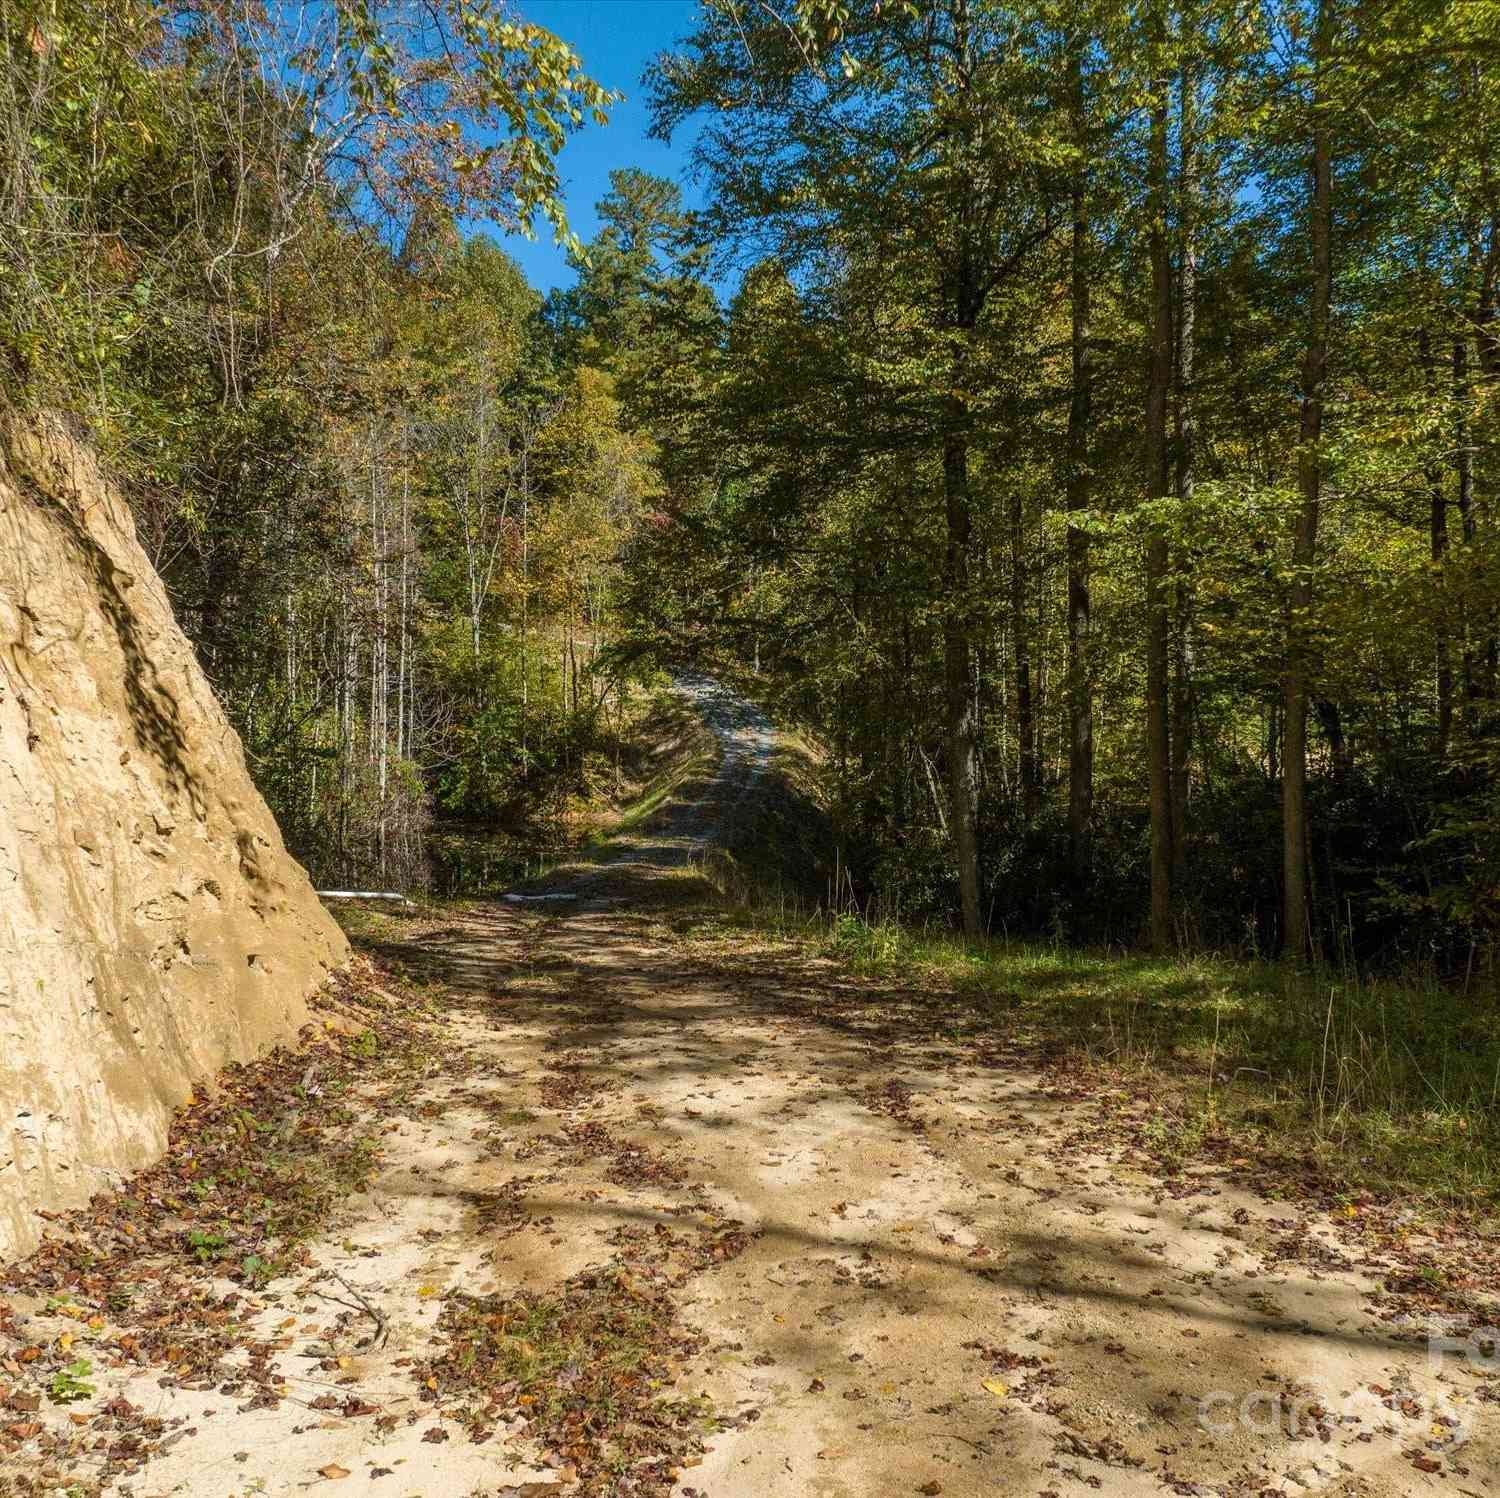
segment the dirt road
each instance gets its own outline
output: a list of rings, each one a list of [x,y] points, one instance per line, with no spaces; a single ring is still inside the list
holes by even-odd
[[[108,1374],[98,1398],[122,1396],[177,1439],[127,1479],[135,1495],[333,1492],[431,1498],[479,1493],[678,1493],[687,1498],[868,1498],[912,1494],[1500,1494],[1495,1361],[1479,1338],[1429,1352],[1424,1319],[1389,1284],[1394,1267],[1355,1233],[1360,1215],[1258,1199],[1219,1165],[1159,1173],[1113,1131],[1067,1073],[1000,1046],[949,1039],[941,1003],[850,978],[827,960],[694,923],[684,860],[760,772],[770,730],[758,714],[695,685],[726,748],[724,769],[694,806],[677,806],[567,904],[473,907],[439,919],[391,920],[379,939],[383,958],[435,987],[430,1059],[393,1110],[367,1099],[384,1154],[368,1190],[350,1197],[297,1272],[247,1304],[244,1325],[272,1349],[261,1408],[140,1369]],[[46,1306],[33,1299],[17,1337],[51,1332]],[[82,1441],[73,1468],[90,1482],[100,1469]]]
[[[631,865],[641,869],[664,870],[685,867],[723,836],[727,823],[744,810],[766,773],[774,741],[774,728],[760,708],[733,693],[712,678],[696,673],[680,673],[675,679],[676,689],[694,708],[718,741],[720,757],[716,772],[703,783],[673,797],[652,820],[648,830],[641,837],[622,839],[599,860],[607,868]],[[573,875],[556,882],[565,889],[586,888],[588,879]]]

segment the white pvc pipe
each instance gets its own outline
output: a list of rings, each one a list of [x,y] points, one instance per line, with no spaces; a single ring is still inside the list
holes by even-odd
[[[325,890],[314,891],[322,899],[360,899],[394,901],[406,904],[414,903],[400,892],[368,892]]]

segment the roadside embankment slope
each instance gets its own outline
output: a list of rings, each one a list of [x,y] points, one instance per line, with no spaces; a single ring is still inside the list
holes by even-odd
[[[249,777],[241,747],[175,619],[163,585],[139,544],[124,499],[59,422],[8,418],[0,423],[0,1258],[26,1249],[37,1237],[36,1209],[71,1206],[160,1153],[170,1117],[202,1078],[296,1036],[307,1017],[306,998],[347,955],[346,940],[320,905]]]

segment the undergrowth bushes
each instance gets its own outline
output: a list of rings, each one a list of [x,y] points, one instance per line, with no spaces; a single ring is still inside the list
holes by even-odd
[[[1369,972],[1475,977],[1493,972],[1497,926],[1492,877],[1500,859],[1491,849],[1496,821],[1485,812],[1488,778],[1478,773],[1433,778],[1429,767],[1391,765],[1379,777],[1356,770],[1314,776],[1309,785],[1311,910],[1318,957]],[[1080,887],[1070,865],[1066,808],[1054,799],[1027,817],[1013,801],[999,797],[985,805],[979,828],[983,917],[991,934],[1133,945],[1143,940],[1144,891],[1149,885],[1149,825],[1145,806],[1126,799],[1103,799],[1095,807],[1089,880]],[[1186,853],[1173,886],[1179,946],[1255,959],[1274,955],[1280,947],[1281,863],[1279,786],[1255,769],[1223,774],[1194,789]],[[897,822],[876,802],[847,802],[841,828],[847,872],[841,893],[875,916],[947,923],[959,903],[951,841],[939,825]]]

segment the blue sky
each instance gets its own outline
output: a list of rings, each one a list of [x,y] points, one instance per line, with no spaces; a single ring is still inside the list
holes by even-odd
[[[589,123],[567,143],[559,161],[568,216],[573,230],[586,243],[599,227],[593,204],[607,192],[610,169],[632,165],[680,180],[690,140],[681,131],[670,148],[647,138],[649,118],[640,76],[652,58],[694,28],[698,0],[520,0],[518,8],[526,19],[549,29],[573,46],[581,56],[585,71],[598,81],[627,95],[604,128]],[[553,244],[550,229],[542,225],[534,242],[514,234],[500,240],[522,267],[532,284],[544,291],[573,280],[562,250]],[[687,183],[682,182],[690,204],[696,199]]]

